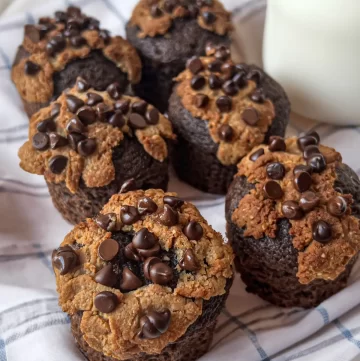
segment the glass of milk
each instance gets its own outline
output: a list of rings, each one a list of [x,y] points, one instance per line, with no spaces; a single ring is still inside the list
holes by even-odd
[[[342,125],[360,125],[360,0],[268,0],[263,49],[264,69],[284,87],[291,101],[293,111],[305,117],[324,122]]]

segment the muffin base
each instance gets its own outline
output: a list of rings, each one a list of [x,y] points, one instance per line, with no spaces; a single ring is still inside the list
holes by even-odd
[[[117,193],[124,182],[130,178],[134,178],[136,182],[136,188],[141,189],[148,189],[153,188],[166,190],[169,178],[168,173],[168,161],[160,162],[151,157],[143,148],[143,147],[136,139],[125,136],[119,146],[113,150],[113,161],[115,169],[115,179],[109,185],[93,188],[87,187],[81,178],[79,187],[76,193],[71,193],[64,182],[58,184],[47,182],[50,194],[54,205],[66,220],[73,224],[76,224],[86,219],[97,215],[113,194]]]

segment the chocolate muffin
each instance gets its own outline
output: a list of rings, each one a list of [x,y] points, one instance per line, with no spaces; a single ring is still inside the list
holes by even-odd
[[[131,18],[126,28],[127,38],[132,45],[138,50],[143,64],[143,75],[141,81],[135,88],[137,94],[157,107],[160,111],[165,112],[168,106],[168,102],[173,84],[173,78],[184,70],[187,59],[193,56],[203,56],[206,43],[221,44],[230,44],[229,34],[232,29],[230,21],[230,15],[219,1],[215,0],[140,0],[134,10]]]
[[[176,78],[177,84],[172,93],[169,106],[169,117],[178,136],[178,144],[174,151],[173,158],[175,170],[181,179],[195,187],[206,192],[221,194],[226,194],[228,188],[236,171],[236,164],[255,146],[267,141],[271,135],[283,136],[289,119],[290,105],[287,97],[281,86],[256,66],[243,64],[234,64],[230,58],[230,50],[222,45],[217,47],[207,47],[207,57],[192,57],[187,64],[187,69]]]
[[[125,40],[119,36],[112,37],[108,31],[100,28],[100,21],[82,14],[79,8],[72,6],[65,12],[57,11],[54,18],[40,18],[38,25],[25,25],[23,43],[19,47],[13,66],[11,75],[23,102],[25,110],[29,117],[41,108],[47,106],[51,100],[60,96],[61,92],[73,86],[78,76],[83,77],[94,89],[104,91],[109,84],[117,82],[121,91],[131,94],[131,89],[130,85],[139,82],[141,75],[141,62],[135,49]]]
[[[168,151],[167,140],[175,139],[170,122],[153,107],[138,98],[121,95],[121,89],[116,82],[108,86],[107,91],[101,92],[90,88],[88,83],[79,78],[75,86],[63,94],[49,106],[35,113],[30,119],[29,140],[19,149],[20,165],[27,172],[44,175],[54,204],[65,219],[74,224],[96,215],[113,194],[123,190],[157,188],[166,190],[168,182]]]
[[[333,149],[319,144],[319,136],[315,131],[307,135],[291,139],[271,138],[269,146],[258,146],[238,164],[238,172],[228,191],[226,202],[227,234],[237,257],[237,266],[249,291],[278,306],[289,307],[295,306],[307,308],[314,307],[346,286],[348,278],[360,248],[360,182],[358,176],[346,165],[342,163],[341,155]]]
[[[217,318],[228,295],[232,280],[232,267],[233,255],[231,247],[223,242],[222,236],[210,227],[195,206],[178,198],[176,194],[151,189],[145,191],[141,190],[114,195],[95,219],[89,219],[78,225],[67,235],[59,248],[53,252],[53,265],[55,273],[60,307],[70,315],[73,336],[80,350],[89,361],[137,360],[188,361],[196,360],[207,352],[211,342]]]

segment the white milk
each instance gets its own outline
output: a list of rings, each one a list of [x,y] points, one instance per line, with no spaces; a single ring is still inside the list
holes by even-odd
[[[285,88],[292,104],[292,110],[306,117],[330,123],[345,125],[355,124],[360,125],[360,0],[268,0],[263,50],[263,58],[265,70],[272,76]]]

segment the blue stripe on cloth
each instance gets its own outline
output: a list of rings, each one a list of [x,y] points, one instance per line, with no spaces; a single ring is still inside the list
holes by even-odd
[[[0,46],[0,56],[3,60],[4,64],[9,71],[11,68],[11,63],[9,58],[2,48]]]
[[[344,338],[345,338],[350,342],[352,343],[360,349],[360,341],[354,338],[354,337],[350,330],[345,327],[339,320],[340,319],[337,319],[333,321],[334,325],[340,330]]]
[[[26,19],[26,23],[29,24],[35,24],[35,19],[33,15],[29,12],[27,12],[25,13]]]
[[[120,21],[122,21],[125,26],[126,23],[127,22],[125,18],[111,2],[112,1],[107,0],[103,0],[103,2],[107,8],[117,16]]]
[[[6,351],[5,348],[5,344],[4,340],[0,338],[0,361],[7,361]]]
[[[262,361],[270,361],[270,359],[267,355],[265,351],[261,346],[258,340],[256,333],[239,320],[239,318],[234,317],[225,309],[224,308],[223,312],[227,317],[231,318],[234,323],[246,334],[256,349],[260,356]]]
[[[41,261],[46,267],[48,269],[52,272],[53,272],[52,264],[49,260],[46,255],[43,251],[39,251],[37,254],[37,255]],[[34,244],[34,248],[40,248],[41,246],[37,244]]]
[[[317,306],[316,309],[319,312],[323,319],[324,325],[326,325],[330,322],[330,318],[328,312],[324,307],[320,305],[321,306]]]

